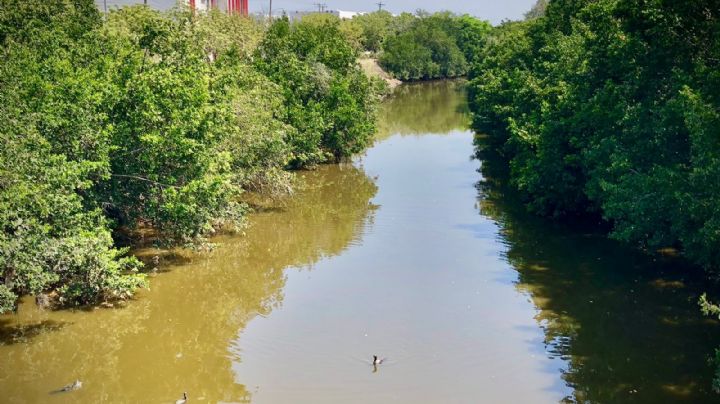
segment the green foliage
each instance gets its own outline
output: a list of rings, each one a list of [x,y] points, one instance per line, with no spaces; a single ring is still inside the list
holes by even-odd
[[[489,36],[492,30],[491,24],[487,21],[478,19],[469,15],[462,15],[455,20],[457,26],[454,37],[457,44],[464,56],[466,60],[470,63],[474,62],[482,53],[486,40]]]
[[[702,313],[706,316],[716,317],[720,320],[720,306],[714,304],[709,301],[706,294],[703,294],[699,299],[698,303],[701,308]]]
[[[11,311],[15,308],[17,296],[16,296],[11,289],[4,285],[0,285],[0,313],[3,313]]]
[[[212,12],[198,17],[179,9],[164,14],[143,6],[127,7],[111,12],[104,21],[91,0],[0,0],[0,254],[0,313],[11,310],[20,294],[56,291],[60,304],[84,304],[110,299],[125,299],[145,283],[140,262],[115,246],[112,232],[152,228],[160,244],[181,244],[200,241],[220,227],[233,229],[242,225],[246,208],[239,200],[245,189],[273,194],[289,193],[292,178],[285,168],[336,159],[364,150],[374,133],[375,87],[356,67],[356,51],[339,30],[339,22],[301,24],[282,36],[274,28],[266,38],[262,26],[250,19]],[[253,61],[258,43],[274,56]]]
[[[351,20],[348,20],[342,23],[346,25],[358,27],[360,32],[360,42],[364,50],[375,53],[380,52],[387,37],[391,34],[392,24],[394,19],[391,13],[384,11],[379,11],[375,12],[356,16]]]
[[[135,289],[144,284],[144,277],[135,273],[141,266],[136,259],[124,256],[125,251],[114,249],[107,222],[92,195],[94,184],[109,175],[107,132],[100,111],[107,85],[96,69],[104,63],[102,55],[98,54],[97,39],[89,34],[99,27],[100,17],[91,1],[12,2],[6,0],[0,10],[3,61],[0,66],[2,84],[0,94],[0,205],[0,281],[3,285],[0,312],[10,310],[18,293],[38,293],[47,289],[58,289],[65,303],[80,303],[130,296]]]
[[[531,211],[552,216],[599,215],[612,225],[611,236],[649,249],[680,247],[690,259],[708,268],[720,267],[720,188],[716,187],[720,166],[720,148],[718,130],[720,114],[717,35],[720,30],[717,4],[707,1],[688,3],[651,2],[641,4],[627,0],[606,0],[590,2],[550,1],[544,14],[520,23],[506,23],[495,29],[472,69],[470,91],[475,129],[489,135],[491,147],[503,154],[510,164],[512,184],[522,192]]]
[[[428,79],[440,76],[440,66],[433,61],[432,55],[432,51],[418,42],[413,34],[409,33],[405,33],[388,39],[385,45],[385,50],[380,60],[382,67],[389,71],[396,77],[403,80],[411,80]]]
[[[720,319],[720,306],[717,305],[709,301],[706,294],[702,294],[698,302],[702,312],[706,316],[715,317]],[[716,393],[720,393],[720,348],[715,350],[714,355],[709,361],[715,368],[715,375],[714,373],[712,388]]]
[[[189,15],[181,15],[174,19],[169,19],[146,7],[128,7],[109,14],[105,35],[116,48],[111,80],[114,86],[113,91],[106,101],[109,133],[113,150],[109,157],[112,175],[98,187],[98,197],[109,203],[108,207],[118,214],[122,223],[134,227],[141,223],[148,224],[161,231],[167,241],[188,242],[210,231],[219,219],[236,226],[240,214],[236,199],[240,192],[239,184],[232,182],[231,156],[217,152],[218,144],[232,128],[228,121],[217,119],[224,105],[213,98],[210,89],[212,72],[201,43],[195,37]]]
[[[279,119],[279,113],[283,108],[282,89],[247,63],[235,52],[230,51],[220,56],[212,66],[211,94],[216,103],[222,105],[214,118],[215,122],[225,128],[222,139],[217,143],[216,154],[228,156],[234,182],[241,185],[245,189],[276,195],[288,193],[291,187],[291,175],[283,169],[289,164],[291,150],[286,140],[297,131]]]
[[[292,150],[291,167],[302,167],[330,161],[337,161],[365,149],[370,143],[375,130],[375,112],[377,101],[376,87],[357,66],[357,52],[341,32],[339,19],[331,18],[304,19],[300,23],[291,25],[286,19],[274,23],[258,49],[256,63],[257,68],[283,89],[285,111],[280,118],[295,129],[287,138]]]
[[[84,303],[120,297],[128,298],[137,287],[144,285],[144,277],[135,273],[142,265],[133,258],[123,256],[127,251],[115,249],[107,224],[99,209],[87,208],[86,196],[92,185],[92,178],[99,164],[89,161],[75,162],[53,152],[48,141],[42,138],[34,127],[38,127],[37,116],[29,114],[14,117],[0,125],[0,131],[3,135],[0,165],[5,168],[0,172],[0,227],[0,263],[3,284],[3,311],[9,310],[8,296],[24,293],[38,293],[49,288],[60,288],[62,302],[70,303]],[[2,109],[0,113],[5,119],[10,111]]]
[[[204,52],[212,60],[225,53],[232,52],[236,53],[238,58],[247,61],[252,55],[264,36],[264,27],[251,18],[240,18],[214,8],[209,11],[197,17],[193,29],[193,33],[198,36]]]
[[[710,360],[711,364],[715,366],[715,371],[713,379],[712,388],[715,393],[720,393],[720,347],[714,351],[714,357]]]
[[[538,18],[544,16],[549,2],[549,0],[537,0],[531,9],[524,15],[525,19],[531,19]]]
[[[419,11],[417,15],[405,13],[395,17],[386,10],[357,16],[350,20],[342,21],[341,30],[356,48],[378,56],[381,66],[398,78],[405,80],[420,80],[464,76],[467,72],[469,64],[481,52],[485,39],[491,31],[491,25],[486,21],[479,20],[468,15],[457,16],[447,12],[431,14]],[[312,19],[328,18],[323,15],[315,15]]]
[[[464,76],[468,70],[467,60],[474,58],[479,42],[470,43],[469,41],[481,41],[490,28],[482,30],[485,23],[468,16],[458,17],[448,13],[438,13],[430,15],[420,15],[414,18],[407,27],[386,39],[383,48],[379,61],[382,66],[397,77],[403,80],[421,80],[439,78]]]

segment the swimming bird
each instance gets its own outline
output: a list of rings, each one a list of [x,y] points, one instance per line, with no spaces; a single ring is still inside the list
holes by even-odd
[[[385,358],[378,358],[378,356],[377,355],[373,355],[373,360],[372,364],[374,365],[378,365],[382,364],[385,360]]]
[[[188,399],[187,394],[185,391],[183,394],[183,398],[175,401],[175,404],[186,404]]]
[[[76,380],[76,381],[63,387],[61,390],[62,392],[66,392],[73,391],[80,389],[82,387],[82,383],[80,380]]]

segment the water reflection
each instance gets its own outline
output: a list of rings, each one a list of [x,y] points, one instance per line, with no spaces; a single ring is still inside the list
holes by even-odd
[[[454,131],[465,131],[469,125],[469,111],[465,94],[465,83],[461,79],[451,81],[440,81],[428,83],[406,84],[397,88],[394,94],[381,105],[377,139],[381,140],[395,134],[406,135],[431,134],[448,134]]]
[[[557,361],[543,357],[542,334],[533,321],[534,308],[508,283],[496,284],[495,279],[515,275],[497,253],[503,247],[494,237],[497,228],[491,220],[479,216],[471,203],[477,198],[478,161],[471,160],[472,135],[463,125],[449,133],[434,134],[463,123],[463,93],[456,83],[432,83],[398,93],[392,101],[413,110],[420,100],[443,100],[423,110],[429,121],[424,123],[402,118],[401,111],[384,119],[402,121],[394,129],[415,136],[396,135],[377,143],[362,160],[365,171],[376,178],[379,190],[372,202],[382,206],[374,215],[374,224],[357,244],[338,257],[319,262],[312,274],[288,272],[284,306],[267,318],[256,319],[238,335],[235,346],[241,354],[234,366],[238,379],[253,387],[253,403],[386,403],[556,402],[570,390],[558,384]],[[391,358],[375,370],[371,363],[372,355]],[[480,241],[465,228],[479,229],[488,236]],[[434,127],[435,122],[451,123]]]
[[[481,155],[480,216],[472,205],[477,197],[478,162],[467,159],[473,151],[461,83],[436,83],[404,87],[384,107],[384,134],[431,135],[387,138],[368,152],[360,169],[351,165],[327,166],[302,174],[306,188],[285,203],[258,204],[262,212],[253,216],[246,237],[218,237],[221,248],[201,256],[180,251],[165,255],[151,289],[120,310],[43,312],[26,303],[18,314],[0,317],[0,402],[172,402],[187,391],[191,402],[347,403],[352,402],[551,402],[562,399],[579,402],[711,402],[718,398],[709,391],[712,368],[706,361],[720,335],[719,322],[700,317],[696,302],[702,279],[676,260],[653,260],[579,227],[553,225],[529,215],[503,187],[506,175],[493,156]],[[84,382],[82,390],[66,394],[48,394],[78,378]],[[374,373],[370,360],[373,353],[392,358]],[[153,257],[158,251],[140,251]]]
[[[232,368],[233,360],[240,360],[239,351],[231,346],[235,336],[257,315],[265,316],[282,304],[286,277],[284,270],[289,267],[308,267],[322,258],[336,255],[358,240],[372,217],[373,207],[369,202],[378,189],[361,169],[350,166],[327,166],[303,174],[305,187],[287,205],[252,216],[247,237],[223,237],[216,240],[221,246],[213,253],[198,255],[178,251],[175,259],[166,259],[163,268],[170,270],[153,278],[150,289],[124,308],[112,310],[67,311],[49,312],[36,309],[32,303],[22,304],[18,315],[4,316],[0,325],[0,389],[3,402],[167,402],[177,399],[187,390],[192,401],[222,402],[249,402],[252,392],[236,380]],[[76,379],[83,380],[83,388],[75,392],[51,396],[47,393]],[[151,255],[157,251],[140,251]]]
[[[562,372],[563,379],[575,392],[565,400],[571,402],[718,402],[718,396],[711,391],[712,366],[707,361],[720,337],[720,323],[701,317],[696,302],[703,289],[702,274],[677,259],[653,259],[635,250],[624,247],[578,225],[555,225],[527,214],[512,192],[503,187],[506,176],[504,165],[490,152],[484,150],[481,154],[483,180],[480,184],[481,213],[496,220],[507,248],[506,258],[518,272],[517,289],[527,295],[538,309],[536,320],[545,333],[546,350],[550,356],[565,359],[567,366]]]

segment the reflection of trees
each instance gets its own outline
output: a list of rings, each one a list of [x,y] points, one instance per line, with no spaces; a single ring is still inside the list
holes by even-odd
[[[19,315],[3,326],[5,335],[17,340],[18,330],[33,330],[32,324],[64,324],[53,331],[42,332],[17,344],[0,345],[0,387],[4,402],[44,402],[49,391],[78,378],[84,381],[84,388],[65,397],[78,402],[165,402],[179,398],[184,390],[194,399],[203,398],[208,402],[246,402],[250,400],[250,392],[236,381],[231,366],[240,350],[230,346],[237,335],[254,316],[268,314],[282,302],[282,289],[285,284],[284,268],[311,265],[324,257],[336,255],[362,236],[363,228],[371,218],[372,206],[369,201],[376,194],[376,186],[363,172],[351,166],[326,166],[304,174],[307,184],[285,208],[253,215],[247,237],[221,237],[219,249],[205,255],[195,255],[185,252],[180,264],[169,264],[170,271],[151,280],[151,292],[145,293],[122,309],[87,312],[45,312],[36,310],[32,304],[23,305]]]
[[[575,391],[568,401],[591,402],[667,402],[671,401],[704,402],[719,399],[711,391],[712,367],[706,362],[720,336],[719,323],[701,318],[696,302],[699,291],[703,290],[702,275],[677,260],[666,258],[655,259],[606,239],[601,235],[579,229],[580,225],[558,225],[528,215],[512,192],[503,187],[505,175],[504,168],[497,157],[483,150],[482,180],[480,187],[482,213],[497,222],[507,246],[506,258],[518,272],[517,288],[529,296],[538,310],[536,319],[545,332],[548,354],[566,359],[567,367],[563,372],[564,379]]]
[[[272,252],[271,256],[262,258],[273,261],[270,266],[282,268],[290,265],[297,266],[313,264],[323,257],[337,255],[360,237],[366,221],[372,219],[368,214],[373,208],[369,201],[377,191],[376,185],[360,170],[349,164],[322,166],[313,171],[303,172],[299,175],[305,178],[303,190],[291,200],[282,215],[282,220],[278,221],[278,215],[272,213],[257,215],[251,224],[250,237],[240,240],[245,242],[254,243],[257,249],[265,251],[270,248]]]
[[[450,81],[446,80],[428,83],[406,84],[401,86],[396,89],[391,97],[382,104],[379,115],[378,133],[377,138],[383,139],[395,134],[407,135],[432,133],[437,134],[449,133],[455,130],[465,130],[469,125],[469,117],[464,83],[460,81]]]

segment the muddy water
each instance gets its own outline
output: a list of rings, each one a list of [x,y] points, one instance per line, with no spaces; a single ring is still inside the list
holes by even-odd
[[[402,88],[384,106],[378,144],[353,164],[325,167],[303,174],[303,188],[295,198],[252,216],[246,236],[217,238],[218,249],[206,254],[177,253],[165,256],[150,287],[124,308],[50,312],[39,311],[31,304],[23,305],[17,315],[0,317],[0,402],[173,402],[187,392],[191,402],[319,403],[498,403],[578,401],[585,402],[717,402],[710,388],[713,369],[706,360],[720,341],[719,323],[701,318],[695,302],[702,288],[699,277],[675,259],[653,260],[582,229],[552,225],[528,216],[501,187],[502,173],[490,158],[482,163],[472,158],[473,148],[461,83],[436,83]],[[50,393],[77,378],[83,381],[82,389],[69,393]],[[373,353],[388,359],[375,369],[370,363]]]

